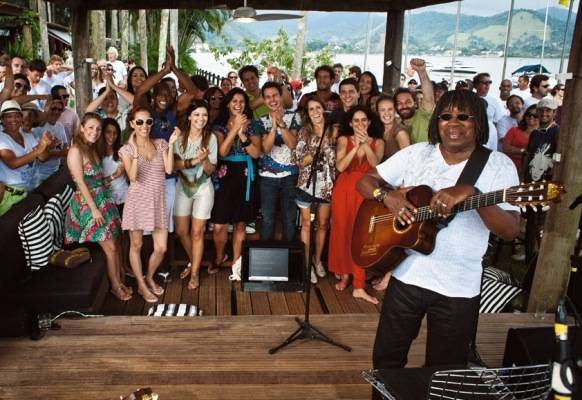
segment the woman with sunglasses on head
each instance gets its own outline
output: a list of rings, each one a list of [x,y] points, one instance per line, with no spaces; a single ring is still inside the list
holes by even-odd
[[[300,210],[301,218],[301,228],[300,237],[305,246],[306,265],[310,265],[310,238],[311,220],[310,208],[312,203],[317,203],[317,231],[315,235],[315,251],[312,260],[313,265],[316,269],[310,268],[310,278],[312,283],[317,283],[317,274],[321,277],[326,276],[321,260],[330,218],[330,202],[336,174],[334,137],[337,130],[332,127],[325,117],[326,105],[319,97],[313,96],[306,103],[301,115],[302,127],[298,133],[295,155],[299,169],[296,196],[296,203]],[[312,168],[316,157],[316,170],[312,175]]]
[[[336,157],[336,168],[340,173],[334,184],[331,200],[331,217],[334,224],[330,234],[329,255],[329,270],[340,275],[340,281],[335,284],[336,290],[343,291],[348,286],[349,276],[353,275],[353,297],[365,300],[374,304],[378,304],[378,300],[365,291],[366,282],[365,271],[354,263],[351,256],[351,238],[358,209],[363,200],[360,194],[355,190],[358,180],[365,174],[381,162],[384,154],[384,142],[381,137],[373,137],[380,134],[370,127],[373,115],[368,107],[359,105],[354,107],[348,112],[346,119],[349,123],[350,131],[342,134],[337,140]]]
[[[108,187],[104,185],[104,177],[96,147],[96,143],[101,135],[102,123],[100,117],[94,113],[86,113],[81,122],[80,128],[74,138],[74,143],[67,156],[67,164],[72,177],[78,187],[71,201],[67,216],[65,239],[66,243],[79,242],[97,242],[103,249],[107,263],[107,272],[111,288],[111,293],[120,300],[127,301],[132,297],[132,291],[123,284],[119,254],[120,250],[117,239],[121,233],[119,213],[111,197],[111,193]]]
[[[224,97],[224,92],[219,88],[214,86],[209,88],[208,88],[204,94],[203,98],[207,103],[209,107],[209,126],[213,126],[214,121],[217,117],[220,111],[221,103]]]
[[[200,286],[199,271],[204,249],[204,231],[206,222],[210,217],[214,202],[214,188],[210,177],[214,171],[217,160],[217,142],[216,138],[209,129],[209,107],[205,101],[194,101],[188,111],[188,119],[187,128],[181,135],[180,139],[174,143],[175,163],[174,167],[178,174],[174,212],[174,217],[176,232],[190,260],[188,267],[181,274],[182,280],[190,274],[188,289],[195,289]]]
[[[216,273],[221,264],[226,260],[225,248],[228,237],[227,225],[232,224],[234,229],[232,242],[233,250],[233,274],[230,279],[240,279],[240,273],[242,246],[246,236],[246,225],[255,219],[255,189],[256,185],[253,159],[257,159],[261,152],[260,138],[255,132],[250,123],[252,119],[252,112],[247,94],[241,88],[233,88],[223,100],[219,114],[211,131],[217,136],[219,160],[215,174],[215,202],[211,219],[214,224],[213,236],[216,252],[214,261],[209,269],[209,273]]]
[[[127,143],[118,151],[130,182],[123,211],[122,226],[123,230],[129,230],[130,242],[130,263],[138,284],[138,292],[146,302],[153,303],[158,301],[157,296],[162,295],[164,291],[154,280],[154,275],[166,252],[168,229],[168,220],[165,195],[165,175],[172,173],[174,162],[173,144],[179,139],[180,130],[175,128],[167,143],[164,139],[151,139],[150,134],[154,121],[148,109],[136,107],[133,111],[133,115],[129,122],[132,132]],[[154,249],[149,259],[147,275],[144,280],[140,254],[144,230],[152,232]]]
[[[536,105],[528,107],[518,124],[518,126],[509,129],[502,141],[502,146],[503,152],[511,158],[515,165],[522,180],[524,179],[524,163],[526,162],[527,148],[531,132],[532,132],[539,127],[539,121],[536,109]]]
[[[92,99],[95,100],[98,96],[99,90],[106,85],[105,79],[104,79],[102,71],[96,63],[92,63],[90,68],[91,68],[92,93]]]

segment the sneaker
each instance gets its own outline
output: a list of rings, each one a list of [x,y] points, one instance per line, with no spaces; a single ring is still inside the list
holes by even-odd
[[[240,281],[241,279],[241,275],[242,257],[239,257],[232,265],[232,273],[229,277],[229,280],[234,281]]]
[[[318,277],[322,278],[326,276],[326,271],[321,261],[317,263],[316,264],[314,260],[312,260],[315,270],[316,273]]]
[[[310,280],[312,284],[317,284],[318,280],[316,273],[314,268],[311,268],[310,276]]]
[[[255,234],[256,232],[256,227],[255,222],[254,222],[247,224],[245,229],[246,233],[247,234]]]
[[[233,225],[232,224],[228,224],[227,231],[230,233],[232,233],[234,229]]]
[[[212,232],[214,229],[214,223],[208,223],[207,227],[207,231],[210,232]]]

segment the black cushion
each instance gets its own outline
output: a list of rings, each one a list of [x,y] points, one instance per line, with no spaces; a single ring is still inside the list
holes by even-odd
[[[0,292],[5,287],[11,286],[12,282],[20,280],[31,272],[26,264],[22,245],[18,233],[18,225],[24,216],[37,207],[44,204],[43,198],[38,195],[29,195],[19,203],[15,205],[5,214],[0,217],[0,251],[2,262],[0,262]]]
[[[40,185],[31,193],[36,194],[40,194],[44,198],[45,202],[59,193],[62,193],[67,185],[69,185],[74,188],[74,183],[71,176],[69,171],[66,165],[62,165],[60,169],[52,175]]]
[[[58,312],[66,310],[77,310],[90,308],[96,296],[102,281],[106,277],[105,269],[106,263],[104,254],[98,245],[86,243],[82,245],[91,249],[92,261],[73,269],[68,269],[49,266],[31,274],[24,280],[6,289],[0,296],[3,300],[14,305],[19,305],[38,312]]]

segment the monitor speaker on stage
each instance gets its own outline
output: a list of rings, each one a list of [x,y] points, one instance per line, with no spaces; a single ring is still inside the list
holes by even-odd
[[[300,242],[261,241],[246,242],[243,248],[241,275],[242,291],[278,292],[283,291],[304,291],[304,245]]]

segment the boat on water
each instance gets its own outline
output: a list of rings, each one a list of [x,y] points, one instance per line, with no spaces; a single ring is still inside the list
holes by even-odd
[[[430,75],[432,79],[436,79],[441,78],[449,80],[450,78],[452,70],[455,78],[459,78],[463,79],[468,78],[473,76],[479,72],[476,66],[469,65],[465,64],[461,61],[457,61],[453,64],[436,66],[430,69]]]

